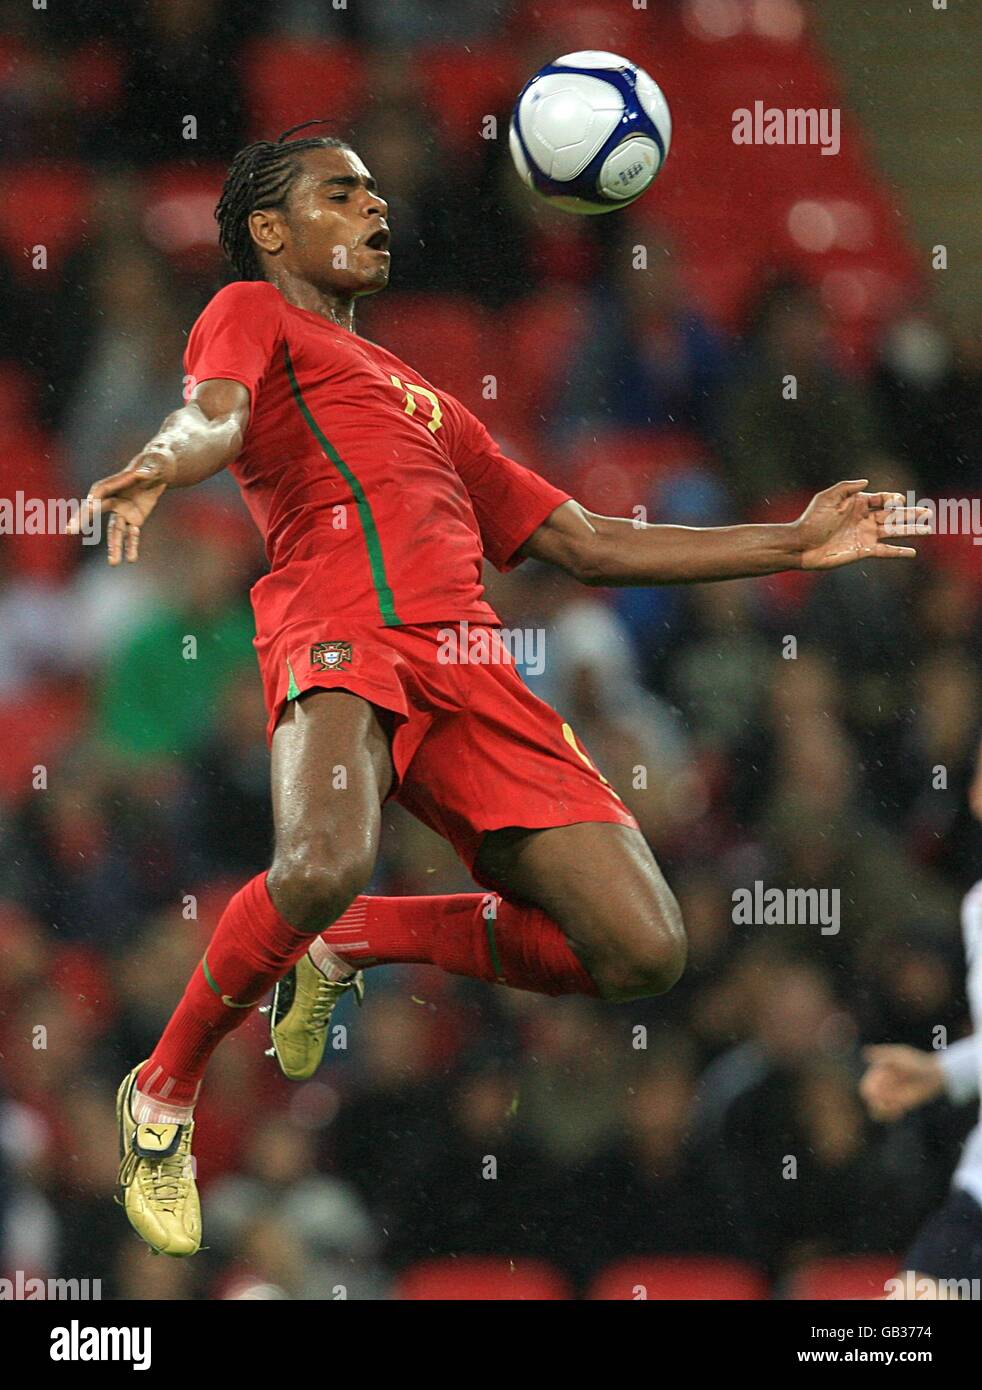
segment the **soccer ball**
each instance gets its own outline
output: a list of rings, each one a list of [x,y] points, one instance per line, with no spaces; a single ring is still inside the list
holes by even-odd
[[[510,153],[521,178],[532,189],[559,209],[578,214],[599,214],[629,205],[649,187],[667,157],[671,136],[671,117],[665,97],[656,82],[643,70],[618,55],[600,51],[582,51],[562,56],[536,73],[519,93],[510,127]]]

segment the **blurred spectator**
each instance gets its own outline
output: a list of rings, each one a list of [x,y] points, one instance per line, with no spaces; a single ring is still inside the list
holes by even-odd
[[[120,753],[139,758],[187,755],[201,748],[223,716],[222,701],[225,689],[242,669],[255,670],[251,641],[254,630],[250,611],[239,598],[254,550],[253,535],[242,517],[230,517],[222,507],[200,501],[168,514],[167,523],[193,540],[180,575],[174,575],[156,614],[149,618],[119,650],[116,661],[101,689],[98,722],[105,737]]]
[[[374,1261],[380,1238],[356,1193],[348,1184],[315,1171],[313,1136],[280,1116],[260,1124],[244,1157],[243,1172],[220,1179],[209,1188],[209,1229],[215,1257],[231,1262],[233,1273],[224,1277],[234,1280],[242,1277],[241,1265],[251,1276],[283,1289],[289,1297],[320,1300],[343,1297],[362,1300],[383,1297],[386,1283],[384,1273]]]
[[[419,1199],[421,1176],[436,1160],[446,1141],[447,1094],[444,1079],[435,1077],[429,1053],[433,1029],[432,1016],[422,1003],[403,995],[373,994],[372,1006],[358,1021],[358,1055],[361,1071],[360,1084],[325,1135],[322,1150],[334,1168],[355,1183],[387,1237],[388,1259],[397,1266],[428,1248],[433,1228],[432,1210]]]
[[[165,291],[166,281],[161,268],[145,248],[116,246],[110,248],[99,266],[94,306],[95,335],[64,423],[75,487],[83,497],[94,480],[122,467],[145,440],[148,418],[159,422],[180,405],[182,376],[180,318],[171,297]]]
[[[70,673],[78,656],[69,646],[51,641],[51,634],[70,630],[71,603],[69,594],[63,586],[25,579],[15,582],[6,579],[0,562],[0,631],[3,635],[4,660],[0,665],[0,699],[20,694],[45,675],[64,675]]]
[[[727,1246],[717,1230],[699,1153],[693,1148],[691,1130],[696,1077],[683,1035],[668,1035],[622,1097],[616,1136],[576,1177],[584,1213],[581,1222],[561,1222],[565,1238],[558,1232],[565,1265],[577,1271],[582,1279],[624,1255],[660,1255],[714,1253]],[[587,1210],[595,1217],[595,1228],[587,1216]]]
[[[750,1038],[716,1061],[704,1075],[696,1134],[726,1233],[727,1246],[775,1271],[785,1262],[810,1254],[846,1253],[866,1248],[888,1248],[910,1213],[897,1207],[901,1200],[917,1202],[913,1184],[888,1183],[889,1169],[868,1140],[853,1078],[840,1069],[851,1031],[848,1017],[840,1013],[822,975],[814,968],[791,962],[768,969],[769,981],[758,984]],[[838,1099],[834,1122],[828,1107],[832,1095]],[[892,1191],[889,1203],[872,1194]],[[823,1228],[822,1212],[829,1213],[829,1224]]]
[[[133,163],[230,158],[243,142],[243,101],[233,43],[228,42],[229,25],[233,23],[241,42],[253,6],[233,7],[224,0],[144,0],[131,17],[132,27],[126,36],[127,66],[123,85],[124,99],[116,118],[107,129],[101,153]]]
[[[675,263],[667,247],[649,245],[650,233],[629,223],[619,228],[605,246],[605,281],[596,292],[579,341],[571,344],[568,384],[556,412],[556,429],[564,430],[601,421],[607,426],[706,429],[724,378],[727,356],[721,335],[687,302],[677,277]]]
[[[978,333],[956,336],[930,312],[911,310],[892,322],[882,340],[873,380],[881,416],[888,429],[887,441],[889,449],[908,462],[926,497],[979,491],[979,460],[982,456],[982,421],[976,405],[982,391],[982,365]]]
[[[636,815],[647,838],[654,846],[670,840],[700,815],[706,803],[691,749],[677,712],[641,686],[628,635],[611,610],[599,602],[580,599],[567,606],[547,638],[549,657],[547,669],[552,700],[568,718],[577,738]]]
[[[309,5],[305,0],[283,0],[278,7],[277,27],[283,33],[300,38],[336,39],[353,36],[370,45],[401,50],[424,43],[459,44],[498,32],[510,7],[509,0],[493,0],[492,4],[477,0],[404,0],[399,5],[379,6],[321,7]]]
[[[845,378],[833,362],[829,322],[816,295],[798,282],[777,281],[762,294],[747,339],[744,361],[720,402],[720,439],[728,486],[745,512],[762,498],[773,499],[787,492],[819,490],[838,480],[868,476],[882,440],[870,399],[860,382]],[[793,376],[793,397],[786,382]]]
[[[465,191],[453,183],[449,184],[437,173],[446,158],[439,137],[421,106],[411,103],[407,93],[402,105],[390,104],[376,108],[358,123],[352,142],[367,163],[388,206],[388,221],[392,231],[393,288],[401,290],[453,290],[459,283],[459,249],[473,240],[478,230],[469,216]],[[368,313],[370,318],[386,319],[384,302]]]

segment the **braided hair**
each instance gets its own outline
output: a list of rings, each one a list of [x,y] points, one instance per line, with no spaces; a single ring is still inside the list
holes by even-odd
[[[253,211],[283,207],[295,178],[300,171],[299,155],[311,149],[324,148],[350,149],[346,141],[330,136],[310,137],[290,142],[289,137],[302,130],[327,121],[315,120],[291,128],[280,135],[276,141],[258,141],[239,151],[229,168],[215,212],[221,247],[240,279],[255,280],[263,278],[249,227],[249,216]]]

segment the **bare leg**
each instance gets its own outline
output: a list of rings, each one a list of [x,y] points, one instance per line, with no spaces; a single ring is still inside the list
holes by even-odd
[[[544,911],[558,924],[605,999],[621,1000],[662,993],[677,981],[685,964],[685,935],[678,905],[641,833],[630,826],[593,822],[539,830],[512,828],[487,834],[477,859],[477,870],[504,896],[530,902]]]
[[[270,873],[256,876],[231,899],[185,992],[152,1055],[141,1072],[138,1090],[144,1102],[183,1107],[189,1115],[208,1061],[221,1039],[241,1024],[269,988],[277,983],[309,946],[319,930],[334,921],[369,881],[377,851],[381,801],[391,776],[387,741],[373,706],[347,692],[315,692],[289,707],[274,737],[273,769],[276,852]]]
[[[315,933],[328,926],[364,888],[370,878],[377,855],[381,806],[393,776],[388,738],[374,707],[363,699],[344,691],[315,691],[288,706],[274,734],[272,746],[272,775],[275,853],[266,884],[275,907],[292,926]]]

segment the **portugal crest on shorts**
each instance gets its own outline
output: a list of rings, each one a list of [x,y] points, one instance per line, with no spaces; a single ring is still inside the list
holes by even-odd
[[[314,644],[310,650],[310,662],[313,667],[323,669],[327,671],[338,671],[345,670],[351,662],[353,656],[351,643],[343,641],[330,641]]]

